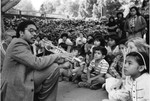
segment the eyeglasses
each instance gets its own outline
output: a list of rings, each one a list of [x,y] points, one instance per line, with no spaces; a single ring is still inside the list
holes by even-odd
[[[24,29],[27,30],[33,35],[37,35],[37,30],[35,30],[32,28],[28,29]]]

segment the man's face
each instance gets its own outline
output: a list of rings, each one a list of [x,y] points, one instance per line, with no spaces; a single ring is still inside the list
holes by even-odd
[[[23,39],[27,41],[29,44],[33,44],[35,40],[36,33],[36,29],[37,30],[35,25],[31,24],[32,25],[29,25],[25,28],[24,33]]]

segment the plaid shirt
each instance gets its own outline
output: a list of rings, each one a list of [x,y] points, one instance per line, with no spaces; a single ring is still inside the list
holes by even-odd
[[[123,65],[123,55],[122,54],[118,54],[115,58],[111,65],[110,66],[110,67],[108,71],[109,74],[116,78],[119,77],[121,77]]]

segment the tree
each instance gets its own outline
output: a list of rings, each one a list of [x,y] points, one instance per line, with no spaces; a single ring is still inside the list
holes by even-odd
[[[36,11],[33,6],[30,0],[22,0],[15,8],[22,11],[22,14],[33,15],[35,15],[35,11]]]
[[[67,8],[66,9],[70,16],[71,13],[72,17],[77,17],[78,15],[79,8],[79,4],[75,2],[69,2]]]
[[[116,15],[117,12],[121,6],[121,2],[120,4],[119,0],[107,0],[106,2],[107,14],[112,15]]]
[[[42,12],[42,14],[47,14],[45,13],[49,14],[53,13],[56,9],[55,8],[51,2],[47,1],[45,2],[41,5],[40,12]]]

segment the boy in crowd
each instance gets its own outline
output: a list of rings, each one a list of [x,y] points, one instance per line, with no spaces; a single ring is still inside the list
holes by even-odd
[[[79,82],[78,85],[80,87],[85,87],[96,90],[96,89],[100,89],[105,82],[105,74],[106,74],[109,67],[109,66],[108,62],[104,59],[107,53],[107,52],[106,48],[102,47],[98,46],[100,47],[96,47],[92,50],[94,50],[94,58],[90,63],[89,67],[86,68],[88,69],[84,71],[85,73],[86,74],[82,74],[81,77],[81,78],[83,82]]]

